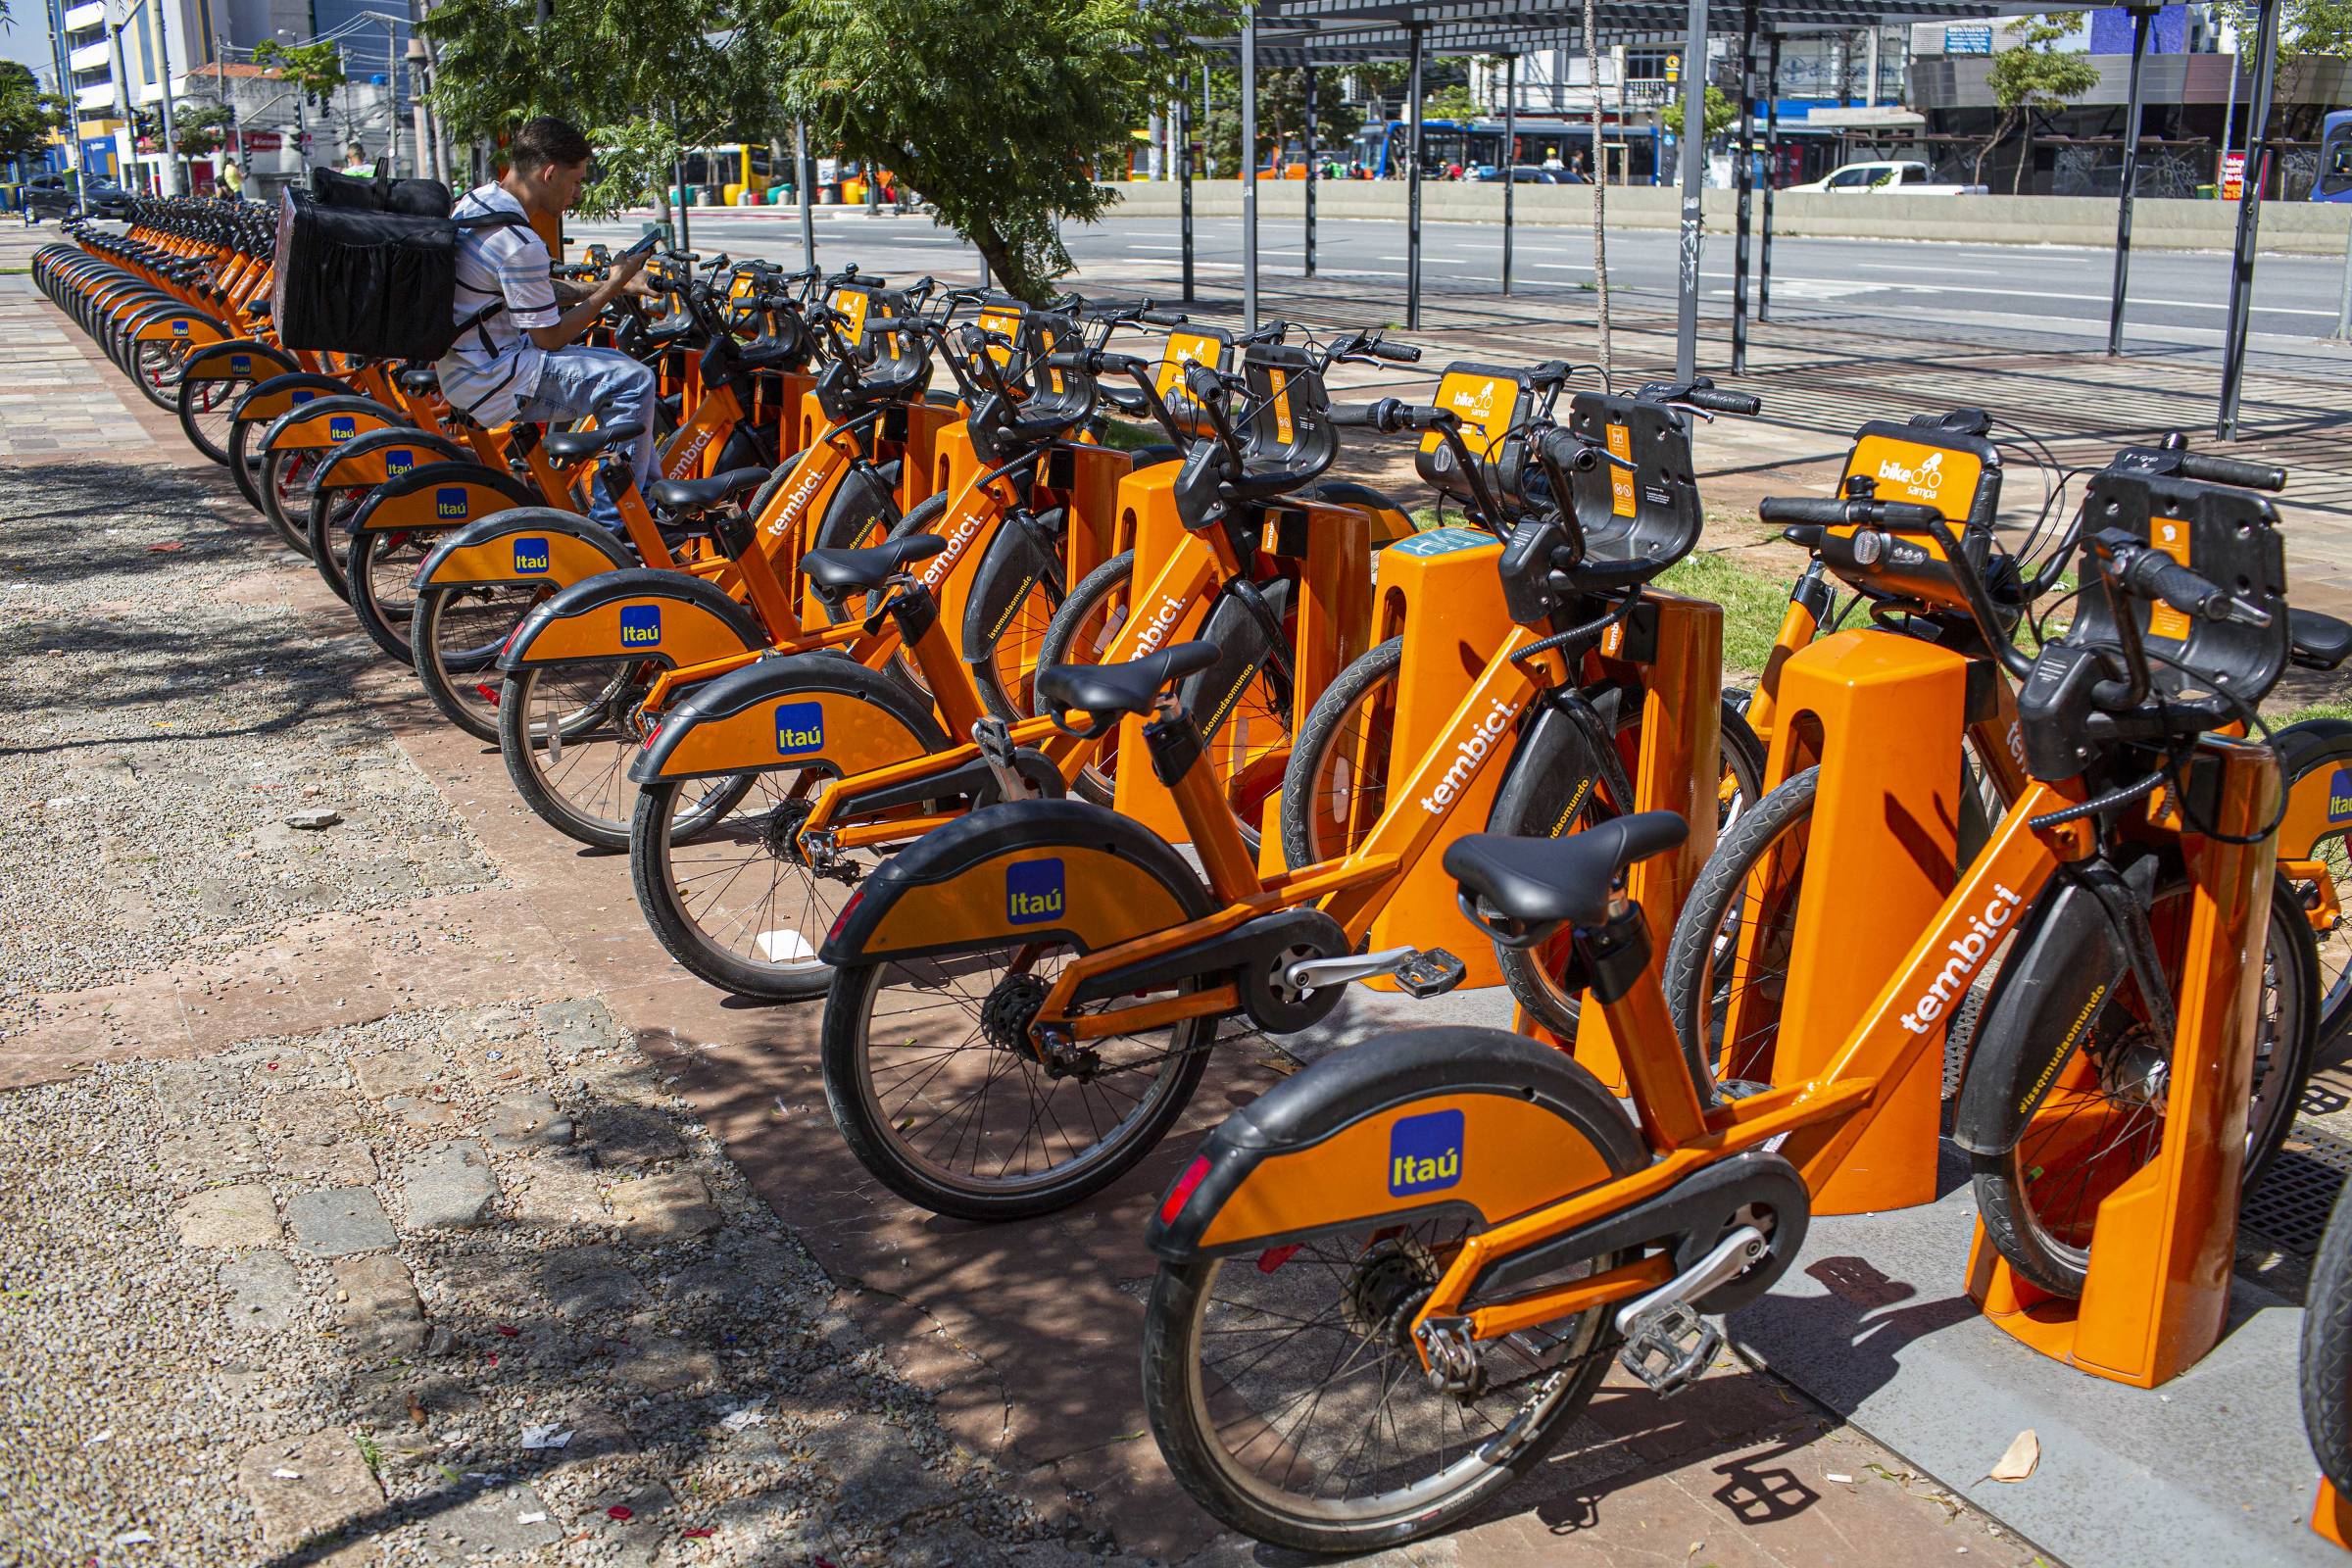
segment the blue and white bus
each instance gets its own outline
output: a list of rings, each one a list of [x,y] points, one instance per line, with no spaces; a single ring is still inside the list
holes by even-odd
[[[2322,202],[2352,202],[2352,109],[2330,112],[2324,120],[2318,172],[2309,199]]]
[[[1581,156],[1589,166],[1592,146],[1591,122],[1530,117],[1516,121],[1517,146],[1513,157],[1503,157],[1504,123],[1498,120],[1424,120],[1422,130],[1422,168],[1425,177],[1457,166],[1466,171],[1509,165],[1539,167],[1553,159],[1574,168]],[[1354,137],[1349,153],[1357,176],[1376,179],[1404,176],[1409,125],[1402,120],[1365,124]],[[1652,126],[1603,123],[1603,138],[1611,147],[1625,146],[1636,177],[1645,178],[1654,162]]]

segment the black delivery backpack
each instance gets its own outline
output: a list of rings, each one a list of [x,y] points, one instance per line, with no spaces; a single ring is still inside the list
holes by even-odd
[[[388,180],[380,164],[372,180],[317,168],[312,191],[285,190],[277,223],[270,317],[281,344],[288,349],[336,352],[374,358],[432,361],[446,355],[457,332],[453,314],[457,248],[460,232],[479,227],[528,226],[526,218],[508,212],[453,219],[451,194],[441,182],[422,179]]]

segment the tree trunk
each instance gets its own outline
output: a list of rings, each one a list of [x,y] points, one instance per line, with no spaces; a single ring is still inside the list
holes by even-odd
[[[1604,136],[1601,127],[1596,0],[1584,0],[1584,28],[1592,109],[1592,163],[1591,184],[1592,207],[1592,242],[1596,296],[1597,355],[1605,377],[1612,368],[1605,232]],[[1507,166],[1503,177],[1513,177]]]
[[[982,222],[966,236],[986,261],[998,288],[1037,307],[1043,307],[1053,297],[1042,281],[1029,273],[1025,261],[1017,256],[991,224]]]

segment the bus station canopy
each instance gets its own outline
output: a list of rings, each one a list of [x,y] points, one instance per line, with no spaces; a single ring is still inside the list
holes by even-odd
[[[1517,54],[1585,47],[1583,0],[1261,0],[1239,7],[1234,33],[1197,40],[1205,51],[1232,55],[1242,74],[1243,143],[1255,145],[1255,72],[1401,60],[1410,63],[1406,320],[1417,325],[1420,304],[1421,72],[1428,55],[1499,54],[1515,79]],[[1740,39],[1744,82],[1757,39],[1903,23],[1988,19],[2046,11],[2027,0],[1597,0],[1595,43],[1655,42],[1681,46],[1686,65],[1680,82],[1687,123],[1702,123],[1708,40],[1717,33]],[[2253,0],[2259,11],[2247,148],[2251,178],[2240,204],[2217,434],[2233,437],[2251,310],[2252,279],[2283,0]],[[1695,373],[1704,138],[1689,137],[1681,143],[1682,235],[1678,308],[1677,377]],[[2156,5],[2132,5],[2134,35],[2108,352],[2121,353],[2141,108],[2141,68]],[[1735,368],[1744,362],[1746,251],[1753,155],[1747,121],[1753,94],[1742,94],[1739,160],[1739,280],[1734,307]],[[1254,327],[1257,304],[1256,181],[1243,180],[1244,318]],[[1504,177],[1503,291],[1508,293],[1513,185]],[[1306,255],[1312,271],[1314,205],[1312,177],[1306,194]],[[1188,197],[1184,232],[1188,295],[1193,242]],[[1772,203],[1766,198],[1762,246],[1769,258]],[[1180,160],[1183,180],[1191,180],[1190,157]]]

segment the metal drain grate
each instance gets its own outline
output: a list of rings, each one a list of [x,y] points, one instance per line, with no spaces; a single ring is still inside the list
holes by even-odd
[[[2352,1173],[2352,1142],[2300,1124],[2290,1135],[2256,1191],[2249,1196],[2241,1210],[2241,1224],[2287,1251],[2307,1257],[2315,1253],[2337,1198]]]

